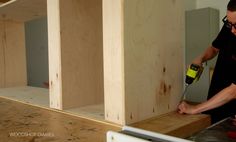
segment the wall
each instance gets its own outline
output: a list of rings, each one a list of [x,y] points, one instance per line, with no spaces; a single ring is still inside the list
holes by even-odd
[[[48,81],[48,47],[47,28],[47,19],[46,17],[34,20],[25,23],[25,27],[26,47],[27,65],[27,69],[28,85],[31,86],[40,87],[44,87],[43,82]]]
[[[196,3],[196,7],[199,8],[211,7],[217,9],[219,9],[220,13],[220,19],[219,17],[220,23],[220,28],[222,27],[223,23],[221,20],[226,14],[227,6],[227,4],[229,0],[197,0]]]
[[[196,9],[196,0],[185,0],[185,10],[191,10]]]
[[[198,17],[198,20],[190,16],[189,18],[192,18],[191,25],[192,29],[189,28],[188,31],[192,33],[192,35],[194,35],[200,37],[193,42],[192,43],[191,47],[187,47],[190,48],[194,48],[199,51],[197,52],[191,52],[190,58],[191,56],[194,60],[194,56],[195,57],[201,53],[210,45],[212,41],[217,35],[223,24],[222,19],[222,17],[224,17],[226,13],[226,8],[228,1],[224,0],[196,0],[195,3],[195,9],[201,9],[209,7],[219,10],[219,16],[215,17],[215,18],[219,17],[220,18],[214,20],[211,18],[206,18],[205,19],[206,15],[202,14],[202,18]],[[207,92],[209,86],[204,84],[208,83],[208,82],[205,77],[208,76],[207,70],[209,73],[209,68],[214,66],[216,59],[217,58],[213,58],[215,59],[208,62],[208,66],[205,67],[204,72],[199,82],[193,84],[189,89],[187,99],[191,101],[199,102],[203,101],[207,98],[206,97],[203,92]],[[194,8],[194,1],[192,1],[192,3],[187,0],[185,1],[186,11],[191,12]],[[203,39],[206,40],[205,36],[210,36],[208,39],[208,43],[204,42]],[[186,36],[186,41],[189,42],[189,36]],[[214,23],[209,23],[209,25],[205,25],[211,21]],[[194,94],[196,94],[202,94],[198,96]],[[185,64],[187,65],[190,63],[188,62]],[[200,29],[199,28],[199,27],[204,27]],[[219,23],[215,22],[214,21],[219,21],[217,22]],[[205,27],[205,30],[202,29]],[[199,90],[200,91],[195,91],[195,90]],[[217,28],[216,24],[218,24]],[[201,87],[204,86],[206,87]]]
[[[214,38],[215,38],[219,31],[219,11],[215,9],[211,8],[202,8],[200,9],[191,10],[186,12],[185,11],[186,25],[186,63],[187,65],[191,64],[192,60],[201,54],[211,43]],[[215,65],[216,58],[215,58],[209,62],[206,63],[208,64],[204,67],[204,71],[199,81],[194,83],[188,88],[187,93],[187,99],[188,101],[197,102],[201,102],[206,100],[210,81],[209,72],[209,68],[214,67]]]
[[[219,17],[220,23],[220,28],[221,28],[223,24],[221,20],[226,14],[226,8],[228,1],[229,0],[185,0],[185,10],[191,10],[196,9],[209,7],[217,9],[220,11],[220,19]]]

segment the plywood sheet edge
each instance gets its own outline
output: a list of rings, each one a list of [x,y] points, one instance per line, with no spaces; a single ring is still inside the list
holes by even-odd
[[[123,15],[124,5],[123,0],[112,0],[114,1],[107,0],[103,0],[103,39],[104,71],[104,85],[105,107],[105,119],[112,122],[123,125],[126,123],[125,116],[125,110],[124,75],[124,44],[123,37],[124,33],[123,28],[124,20]]]

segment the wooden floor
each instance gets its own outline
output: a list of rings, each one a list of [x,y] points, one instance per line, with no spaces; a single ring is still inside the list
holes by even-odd
[[[108,130],[118,131],[122,129],[118,126],[107,123],[89,120],[73,116],[59,112],[49,110],[9,100],[0,97],[0,141],[7,142],[105,142],[105,135]]]

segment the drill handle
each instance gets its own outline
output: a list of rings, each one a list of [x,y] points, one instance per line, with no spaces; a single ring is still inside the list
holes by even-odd
[[[198,81],[200,78],[204,69],[203,65],[201,66],[200,66],[197,72],[197,73],[196,77],[194,81]]]

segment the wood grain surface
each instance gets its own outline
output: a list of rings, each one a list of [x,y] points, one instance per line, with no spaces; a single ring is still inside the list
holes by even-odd
[[[104,142],[106,137],[106,132],[109,130],[118,131],[122,129],[119,126],[103,122],[94,121],[72,116],[58,112],[44,109],[4,99],[0,97],[0,135],[1,141],[6,141],[11,142],[15,141],[20,142],[34,142],[38,141],[49,142],[72,142],[70,141],[77,142]]]

